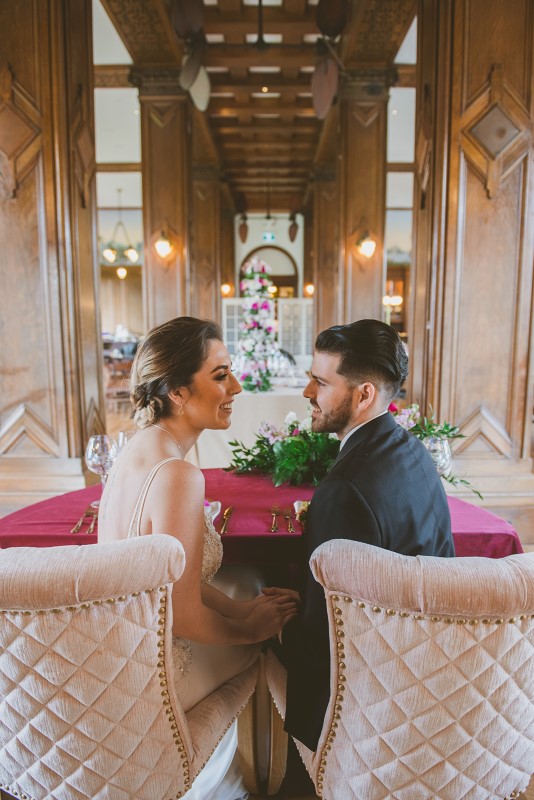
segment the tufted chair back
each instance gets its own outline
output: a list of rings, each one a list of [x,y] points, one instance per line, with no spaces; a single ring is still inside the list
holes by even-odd
[[[252,692],[256,681],[255,667],[224,685],[185,714],[173,689],[171,584],[181,577],[186,560],[181,543],[171,536],[154,535],[106,544],[44,548],[13,548],[0,551],[0,787],[14,797],[30,800],[164,800],[183,796]]]
[[[331,800],[382,800],[386,798],[428,800],[486,800],[490,798],[517,798],[528,785],[534,766],[534,553],[500,559],[409,557],[361,543],[337,539],[319,546],[311,557],[312,573],[324,587],[330,623],[331,697],[316,754],[296,742],[319,796]],[[266,674],[278,710],[284,713],[283,668],[270,657]]]

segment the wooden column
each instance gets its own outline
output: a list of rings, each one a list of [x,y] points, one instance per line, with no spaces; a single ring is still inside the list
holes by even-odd
[[[236,280],[235,275],[236,270],[235,265],[235,228],[234,223],[235,211],[229,204],[224,202],[224,195],[221,195],[221,201],[220,230],[221,274],[221,283],[226,282],[230,284],[233,288],[235,293],[236,288],[235,284]]]
[[[534,79],[534,6],[525,0],[461,0],[437,6],[432,0],[423,0],[419,6],[418,27],[420,38],[420,102],[418,108],[416,157],[418,170],[417,261],[414,290],[416,305],[411,342],[414,400],[423,398],[436,409],[437,416],[457,422],[466,436],[455,445],[455,470],[480,488],[487,504],[531,503],[534,486],[531,461],[533,277],[534,249],[533,93]]]
[[[4,31],[0,61],[0,239],[3,248],[0,263],[1,305],[0,392],[0,493],[17,495],[18,504],[84,485],[82,455],[89,435],[103,430],[103,404],[95,222],[94,143],[91,0],[22,0],[16,3],[0,3],[0,30]]]
[[[190,287],[190,247],[189,220],[191,205],[191,128],[189,99],[179,86],[179,68],[132,68],[131,80],[139,89],[141,116],[143,206],[145,252],[143,275],[145,322],[147,330],[174,317],[191,313]],[[153,247],[162,231],[174,247],[168,258],[161,258]]]
[[[329,169],[325,168],[316,171],[313,189],[313,280],[315,287],[314,302],[315,310],[315,326],[316,334],[329,327],[342,321],[342,298],[340,292],[341,283],[339,275],[339,240],[338,191],[335,167]]]
[[[386,72],[377,70],[360,70],[351,72],[340,93],[340,143],[338,163],[340,264],[342,284],[341,322],[349,322],[362,318],[382,318],[382,301],[385,274],[383,252],[385,205],[386,126],[389,76]],[[378,241],[375,253],[370,259],[356,253],[355,244],[367,230]]]
[[[221,250],[220,183],[219,169],[213,165],[204,165],[196,164],[193,169],[193,183],[191,217],[191,285],[194,289],[191,298],[191,312],[196,317],[220,321]]]

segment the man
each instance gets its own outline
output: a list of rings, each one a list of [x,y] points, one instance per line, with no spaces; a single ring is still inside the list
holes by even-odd
[[[312,431],[335,432],[341,441],[340,452],[328,474],[315,491],[307,516],[305,542],[307,564],[316,547],[327,540],[341,538],[364,542],[407,555],[454,556],[448,505],[441,481],[426,449],[418,439],[398,425],[388,411],[389,404],[398,392],[407,375],[408,359],[400,338],[393,328],[377,320],[368,319],[341,326],[335,326],[318,334],[310,379],[304,393],[312,405]],[[280,657],[288,669],[286,730],[312,750],[316,749],[330,693],[328,620],[324,592],[308,568],[300,614],[283,629]]]

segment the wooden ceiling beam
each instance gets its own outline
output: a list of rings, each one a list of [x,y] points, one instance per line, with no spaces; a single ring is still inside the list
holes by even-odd
[[[211,73],[210,78],[213,91],[228,92],[232,92],[237,89],[244,90],[248,89],[251,92],[260,91],[262,85],[267,85],[271,92],[310,92],[311,75],[302,75],[288,84],[279,73],[268,75],[269,74],[247,73],[245,80],[237,79],[234,74]]]
[[[235,45],[212,44],[207,47],[204,58],[204,63],[206,67],[246,68],[267,66],[300,68],[308,66],[315,66],[317,59],[315,45],[304,45],[286,48],[282,45],[271,44],[264,50],[259,50],[251,44],[239,48]],[[265,80],[269,79],[268,73]]]

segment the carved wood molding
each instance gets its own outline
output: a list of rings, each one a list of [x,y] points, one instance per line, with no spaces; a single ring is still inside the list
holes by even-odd
[[[89,200],[89,187],[96,169],[95,147],[92,128],[88,120],[88,110],[87,93],[79,83],[73,111],[73,134],[74,174],[80,193],[82,207],[87,208]]]
[[[46,456],[56,458],[60,456],[59,447],[50,430],[49,426],[45,423],[30,409],[22,402],[5,421],[0,430],[0,456],[7,455],[14,456],[19,455],[25,457],[29,456],[40,457]]]
[[[21,87],[15,82],[10,65],[4,64],[0,68],[0,200],[9,200],[15,197],[19,183],[30,169],[41,147],[41,127],[39,113]]]
[[[484,183],[489,198],[493,198],[499,190],[502,180],[514,170],[524,157],[531,145],[531,121],[529,115],[511,87],[506,83],[501,64],[494,64],[491,69],[487,88],[467,108],[461,119],[461,145],[466,157],[476,173]]]
[[[133,85],[130,79],[131,66],[127,65],[95,65],[93,70],[94,78],[94,88],[131,88]]]
[[[106,433],[106,427],[105,422],[98,407],[93,398],[91,398],[87,409],[85,425],[86,435],[87,440],[91,435],[102,434]]]
[[[420,204],[421,210],[425,208],[427,191],[431,167],[431,152],[432,114],[430,88],[429,84],[425,82],[422,93],[421,110],[416,136],[415,151],[415,156],[416,172],[421,193],[420,200]]]
[[[512,456],[512,443],[510,437],[502,425],[484,405],[480,405],[461,423],[460,428],[465,438],[456,441],[454,448],[455,457],[459,455],[470,457],[499,458]]]

